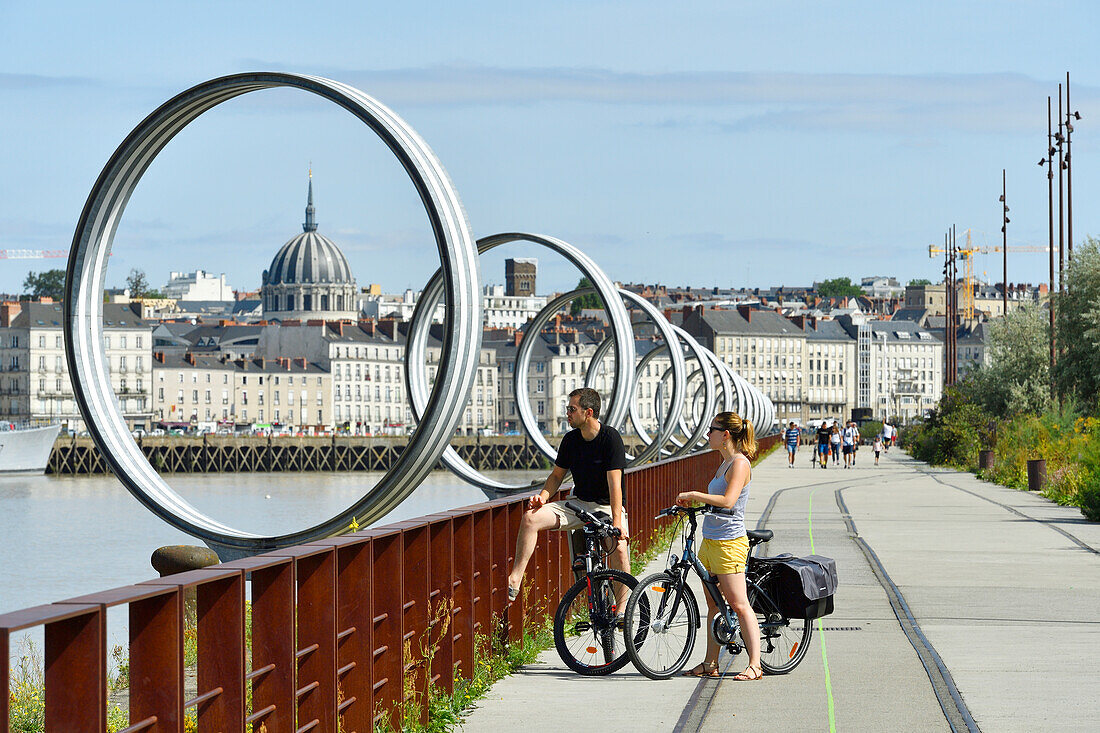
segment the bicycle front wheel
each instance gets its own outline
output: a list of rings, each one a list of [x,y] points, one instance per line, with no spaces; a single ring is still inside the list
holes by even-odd
[[[584,576],[565,593],[555,613],[554,626],[555,645],[560,657],[569,668],[581,675],[592,676],[609,674],[623,667],[629,660],[621,626],[617,622],[620,607],[619,599],[626,599],[637,583],[634,577],[620,570],[606,569]]]
[[[661,572],[649,576],[638,582],[627,603],[624,625],[628,656],[638,670],[650,679],[666,679],[678,673],[684,666],[693,650],[698,626],[698,610],[692,590],[677,577],[667,572]]]
[[[811,619],[788,619],[780,611],[771,596],[750,584],[748,591],[748,600],[756,613],[761,632],[761,665],[765,673],[774,675],[785,674],[796,668],[806,655],[813,630]]]

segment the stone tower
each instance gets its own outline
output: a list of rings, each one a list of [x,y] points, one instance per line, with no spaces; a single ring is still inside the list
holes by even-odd
[[[531,296],[535,294],[537,266],[537,259],[531,258],[511,258],[505,260],[505,271],[506,289],[505,294],[509,296]]]

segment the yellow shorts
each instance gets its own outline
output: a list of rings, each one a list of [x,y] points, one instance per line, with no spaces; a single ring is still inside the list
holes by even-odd
[[[703,538],[697,554],[704,567],[714,575],[745,573],[749,547],[747,535],[728,540],[716,540]]]

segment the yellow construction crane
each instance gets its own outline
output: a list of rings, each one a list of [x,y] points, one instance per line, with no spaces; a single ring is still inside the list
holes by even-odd
[[[963,291],[961,295],[961,314],[968,319],[973,319],[974,315],[975,287],[976,283],[973,272],[973,259],[975,254],[997,253],[1006,251],[1002,245],[988,246],[977,246],[972,243],[971,230],[967,229],[965,233],[966,237],[966,245],[957,247],[956,251],[963,264]],[[1044,253],[1049,252],[1049,247],[1026,245],[1013,245],[1006,248],[1007,252],[1020,253]],[[943,248],[929,245],[928,249],[930,259],[947,251]],[[1007,288],[1007,282],[1002,286]]]

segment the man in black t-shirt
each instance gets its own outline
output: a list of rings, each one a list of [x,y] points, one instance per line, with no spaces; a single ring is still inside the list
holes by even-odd
[[[508,578],[508,600],[516,600],[527,564],[534,551],[538,532],[551,529],[563,530],[579,528],[582,524],[579,518],[561,502],[548,502],[560,486],[567,472],[571,472],[574,481],[573,500],[591,512],[602,511],[611,516],[613,525],[621,531],[621,537],[609,559],[612,567],[629,572],[628,528],[622,488],[622,474],[627,462],[621,436],[615,429],[599,422],[601,401],[598,393],[589,387],[571,391],[566,411],[568,423],[573,429],[564,436],[559,446],[554,468],[540,492],[530,498],[519,528],[514,564]]]
[[[825,420],[822,421],[816,434],[817,435],[818,449],[817,449],[821,467],[826,468],[830,449],[830,443],[832,431]]]

